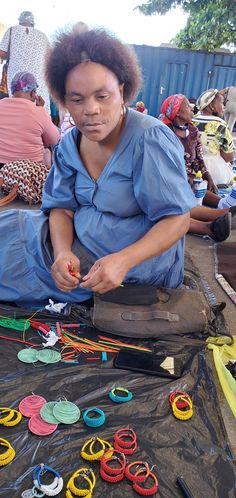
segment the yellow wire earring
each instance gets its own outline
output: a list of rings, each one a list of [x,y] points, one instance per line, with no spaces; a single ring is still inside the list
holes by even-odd
[[[2,438],[0,438],[0,446],[8,447],[7,448],[7,450],[3,453],[0,454],[0,467],[3,466],[5,466],[11,462],[14,458],[16,453],[15,452],[15,451],[11,445],[8,441]]]
[[[77,496],[85,497],[86,498],[90,498],[92,497],[92,493],[96,483],[96,478],[94,472],[90,469],[86,468],[82,468],[75,471],[67,483],[66,498],[73,498],[73,497],[72,493]],[[89,484],[89,489],[83,488],[78,488],[75,484],[74,482],[77,477],[83,477],[85,481]]]
[[[22,413],[17,410],[12,409],[11,412],[12,412],[12,416],[11,420],[7,421],[5,421],[4,426],[11,427],[17,425],[22,419]]]

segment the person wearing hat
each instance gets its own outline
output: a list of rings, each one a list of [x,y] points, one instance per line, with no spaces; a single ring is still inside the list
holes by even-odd
[[[45,147],[55,146],[59,140],[60,136],[58,129],[52,122],[49,115],[44,108],[44,100],[37,94],[38,86],[36,79],[31,73],[21,72],[15,75],[11,82],[11,93],[14,96],[0,100],[0,167],[7,163],[25,159],[40,162],[44,162],[45,152]]]
[[[50,114],[50,108],[49,95],[44,76],[45,57],[48,49],[49,49],[49,43],[45,34],[34,27],[34,17],[31,11],[23,11],[19,17],[19,25],[11,27],[6,31],[0,43],[0,58],[8,60],[8,68],[7,72],[8,90],[9,95],[11,95],[11,82],[15,74],[22,71],[29,72],[34,75],[39,86],[39,93],[45,101],[45,108]]]
[[[235,156],[235,149],[232,138],[232,134],[228,127],[226,122],[222,118],[224,110],[223,100],[223,96],[219,93],[217,89],[209,89],[202,93],[198,99],[196,104],[199,110],[193,121],[198,128],[201,135],[201,140],[205,165],[216,185],[224,185],[228,186],[232,183],[234,175],[231,164]]]
[[[193,112],[191,105],[185,95],[181,94],[176,94],[170,96],[163,102],[159,119],[167,125],[175,134],[181,142],[184,148],[184,155],[187,174],[190,185],[192,185],[196,172],[201,171],[203,179],[207,180],[208,184],[208,189],[203,199],[203,203],[216,208],[222,198],[216,194],[217,189],[204,163],[200,139],[200,135],[197,128],[192,124]],[[223,241],[229,236],[231,224],[229,209],[213,209],[205,206],[196,206],[191,211],[191,216],[189,232],[201,235],[208,235],[217,241]]]

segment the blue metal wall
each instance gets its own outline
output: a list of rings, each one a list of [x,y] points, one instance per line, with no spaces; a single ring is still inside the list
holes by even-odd
[[[196,98],[207,88],[216,88],[221,89],[228,86],[236,85],[236,54],[229,53],[211,53],[200,51],[194,51],[172,48],[133,45],[139,60],[140,65],[142,69],[144,80],[143,88],[136,99],[144,101],[149,113],[154,116],[158,115],[163,101],[170,95],[174,93],[183,93],[189,98]]]

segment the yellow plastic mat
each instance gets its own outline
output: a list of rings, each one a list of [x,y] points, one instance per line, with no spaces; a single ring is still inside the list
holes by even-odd
[[[236,381],[228,370],[225,365],[232,360],[236,360],[236,336],[234,336],[234,340],[232,345],[228,345],[218,346],[214,344],[208,344],[208,348],[213,351],[213,356],[216,369],[222,389],[224,393],[228,403],[236,419]]]

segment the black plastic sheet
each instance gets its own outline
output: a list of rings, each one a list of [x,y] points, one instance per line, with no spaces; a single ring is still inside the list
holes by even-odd
[[[58,497],[65,497],[65,485],[74,471],[83,466],[93,468],[98,479],[92,497],[127,498],[138,496],[126,478],[122,482],[115,484],[108,484],[99,477],[99,462],[85,462],[79,454],[85,441],[92,436],[99,436],[112,442],[112,437],[115,431],[123,427],[130,426],[136,431],[138,443],[138,451],[127,461],[143,460],[149,463],[159,480],[159,492],[154,496],[166,498],[175,498],[183,496],[176,483],[176,477],[182,474],[194,498],[235,498],[235,468],[219,407],[216,389],[211,370],[210,354],[196,340],[196,345],[186,345],[183,337],[183,344],[160,341],[150,342],[155,352],[162,351],[180,356],[186,361],[182,379],[172,380],[113,368],[114,354],[108,353],[108,362],[96,361],[92,362],[86,361],[85,355],[80,355],[80,365],[66,365],[62,363],[42,366],[21,363],[17,358],[17,352],[26,346],[4,340],[0,341],[1,354],[0,371],[1,389],[0,406],[7,406],[17,409],[22,398],[32,393],[44,396],[48,402],[64,397],[78,405],[82,412],[88,408],[96,406],[105,411],[106,423],[98,429],[90,429],[84,425],[82,418],[75,424],[67,426],[61,424],[53,435],[42,437],[34,436],[27,428],[28,419],[24,418],[19,425],[12,427],[0,426],[0,437],[8,439],[16,451],[16,458],[9,465],[0,468],[0,495],[4,497],[19,498],[24,490],[32,487],[32,472],[35,466],[42,462],[48,464],[60,473],[64,480],[64,488]],[[185,421],[180,421],[174,418],[168,400],[169,393],[176,389],[183,389],[193,396],[194,413],[192,419]],[[133,392],[133,400],[123,404],[115,404],[108,397],[109,390],[119,386],[125,387]],[[30,328],[26,335],[26,341],[41,342],[35,331]],[[0,328],[0,334],[10,337],[22,337],[22,333]],[[83,329],[83,336],[93,336],[94,332]]]

